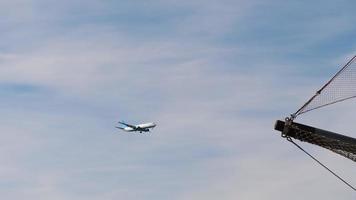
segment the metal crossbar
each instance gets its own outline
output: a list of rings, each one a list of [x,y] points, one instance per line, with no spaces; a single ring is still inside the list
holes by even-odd
[[[302,124],[291,122],[289,125],[282,121],[278,120],[275,125],[275,129],[281,131],[284,137],[290,137],[294,138],[303,142],[307,142],[325,148],[345,157],[356,162],[356,139],[328,131],[309,126]]]

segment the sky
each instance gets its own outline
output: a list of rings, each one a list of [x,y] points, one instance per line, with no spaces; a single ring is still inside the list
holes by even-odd
[[[101,0],[62,0],[0,0],[0,85],[1,133],[0,148],[0,194],[4,199],[21,200],[100,200],[104,199],[147,200],[182,200],[291,199],[355,199],[356,194],[280,136],[273,128],[275,120],[285,118],[295,111],[343,65],[356,53],[355,1],[349,0],[331,1],[233,0]],[[354,120],[356,107],[354,99],[344,103],[301,115],[296,121],[356,137]],[[331,152],[309,144],[299,143],[333,170],[356,186],[355,163]],[[129,134],[114,128],[120,119],[133,124],[152,121],[159,125],[149,134]]]

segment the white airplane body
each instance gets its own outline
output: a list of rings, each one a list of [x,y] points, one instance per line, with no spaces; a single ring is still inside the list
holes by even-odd
[[[150,130],[150,128],[152,128],[156,127],[156,124],[151,122],[149,123],[140,124],[136,125],[133,125],[122,122],[117,122],[119,123],[125,126],[126,127],[115,127],[122,130],[123,130],[127,132],[132,132],[139,131],[140,133],[145,132],[149,132]]]

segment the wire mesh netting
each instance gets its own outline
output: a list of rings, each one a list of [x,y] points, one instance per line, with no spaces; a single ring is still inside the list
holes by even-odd
[[[296,116],[300,114],[332,104],[352,98],[356,97],[356,56],[354,56],[327,84],[326,84],[305,104],[294,114]]]

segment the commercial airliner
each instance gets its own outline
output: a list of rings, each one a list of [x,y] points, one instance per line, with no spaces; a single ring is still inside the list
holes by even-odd
[[[126,127],[116,127],[116,128],[123,130],[127,132],[134,132],[139,131],[140,133],[145,132],[149,132],[150,130],[150,128],[152,128],[156,127],[156,124],[151,122],[149,123],[140,124],[136,125],[133,125],[122,122],[118,122],[118,123],[123,125]]]

